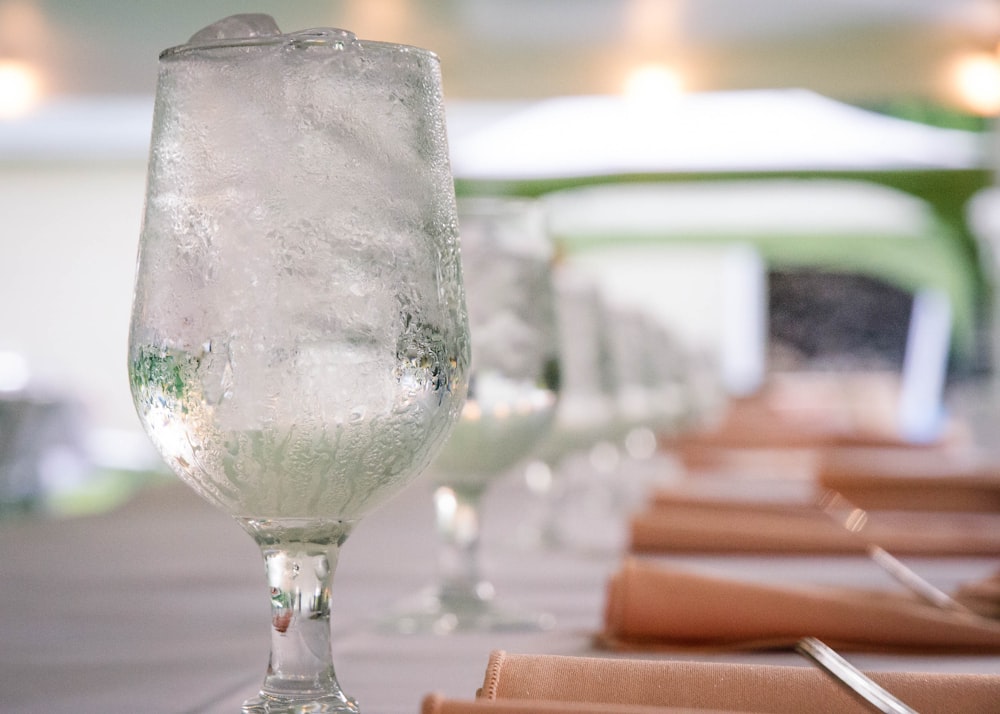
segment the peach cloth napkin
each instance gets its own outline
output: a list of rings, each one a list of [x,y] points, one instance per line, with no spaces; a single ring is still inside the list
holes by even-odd
[[[718,420],[704,429],[664,440],[664,445],[683,452],[707,447],[736,448],[794,448],[836,446],[902,446],[907,444],[900,434],[898,424],[898,408],[899,392],[898,375],[883,373],[831,373],[771,374],[768,381],[756,394],[731,400]],[[926,447],[934,447],[968,439],[957,424],[949,424],[941,438]]]
[[[631,517],[629,525],[630,547],[633,552],[723,552],[791,553],[855,553],[864,551],[864,541],[842,527],[811,503],[734,500],[678,494],[664,490],[653,495],[651,505]],[[1000,513],[985,513],[872,511],[863,532],[864,538],[897,555],[979,555],[994,556],[1000,554]]]
[[[948,612],[901,593],[799,584],[763,584],[696,572],[629,557],[608,584],[604,629],[598,640],[606,647],[620,649],[664,648],[729,649],[791,648],[801,637],[814,636],[839,649],[920,653],[971,653],[1000,652],[1000,622],[976,615]]]
[[[734,714],[726,711],[669,707],[615,704],[612,710],[607,703],[593,703],[573,701],[548,701],[519,699],[515,700],[466,700],[452,699],[436,694],[426,695],[422,703],[421,714],[608,714],[612,712],[616,714]]]
[[[861,508],[881,509],[1000,512],[1000,459],[967,449],[835,448],[822,451],[817,460],[816,481],[820,487],[836,490]]]
[[[963,584],[952,596],[966,607],[985,617],[1000,619],[1000,571],[981,580]]]
[[[491,655],[485,678],[475,704],[448,701],[438,697],[426,699],[424,714],[475,714],[482,712],[532,714],[546,712],[584,712],[599,711],[632,714],[679,712],[685,710],[779,714],[864,714],[871,709],[823,672],[811,666],[784,666],[518,654],[495,651]],[[1000,695],[1000,675],[887,672],[868,673],[872,679],[923,714],[996,713]]]

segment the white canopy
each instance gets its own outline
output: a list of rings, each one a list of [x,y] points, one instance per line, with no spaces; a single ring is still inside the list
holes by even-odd
[[[978,168],[984,164],[985,148],[982,137],[972,132],[939,128],[894,118],[847,105],[804,90],[791,89],[688,94],[658,102],[615,96],[578,96],[547,99],[512,110],[508,106],[495,121],[483,121],[482,108],[450,107],[451,157],[455,178],[493,180],[539,179],[636,173],[754,171],[860,171],[917,168]]]

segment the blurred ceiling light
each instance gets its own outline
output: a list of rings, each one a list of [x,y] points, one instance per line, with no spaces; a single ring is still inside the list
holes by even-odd
[[[683,7],[681,3],[670,0],[630,0],[623,11],[623,35],[632,48],[644,51],[657,50],[670,43],[676,36],[680,23],[679,18]]]
[[[956,61],[953,70],[954,86],[960,100],[967,108],[979,115],[991,116],[1000,114],[1000,58],[995,54],[983,52],[964,56]]]
[[[348,27],[360,37],[365,39],[376,38],[392,41],[401,41],[407,37],[407,32],[414,19],[414,13],[410,0],[348,0],[344,9],[343,26]]]
[[[0,59],[0,119],[12,119],[27,114],[37,105],[41,97],[41,82],[39,74],[32,65],[18,60]]]
[[[0,48],[4,53],[24,57],[39,49],[40,43],[51,39],[51,33],[45,12],[37,0],[0,0]]]
[[[673,99],[679,96],[684,90],[682,77],[676,69],[668,65],[656,64],[648,64],[638,66],[629,71],[625,78],[623,90],[626,97],[643,101],[661,102]]]

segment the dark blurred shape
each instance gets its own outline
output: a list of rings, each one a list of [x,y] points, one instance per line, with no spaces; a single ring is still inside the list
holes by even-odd
[[[23,393],[0,393],[0,516],[16,512],[30,512],[42,507],[47,492],[78,481],[88,468],[83,429],[84,417],[81,406],[70,401]]]
[[[783,369],[852,370],[885,370],[898,371],[902,369],[913,302],[912,294],[883,280],[865,275],[809,269],[777,269],[769,272],[769,332],[773,367]]]

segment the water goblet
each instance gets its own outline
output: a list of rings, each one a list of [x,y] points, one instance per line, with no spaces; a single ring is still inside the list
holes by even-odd
[[[490,485],[525,461],[553,423],[559,394],[559,367],[552,279],[552,251],[541,206],[531,200],[484,198],[459,200],[459,226],[472,349],[468,396],[455,430],[427,472],[434,488],[433,496],[439,541],[437,585],[389,619],[389,628],[405,633],[537,629],[551,623],[547,615],[508,609],[495,603],[493,585],[481,576],[479,564],[480,504]]]
[[[605,306],[598,283],[588,271],[581,270],[569,260],[557,265],[552,276],[556,299],[557,331],[560,354],[560,395],[554,422],[534,451],[524,470],[525,484],[535,503],[529,505],[519,530],[521,543],[529,547],[555,548],[567,545],[563,522],[570,513],[568,502],[577,500],[590,481],[590,456],[592,451],[617,450],[609,443],[614,437],[616,388],[605,316]]]
[[[271,601],[270,660],[259,694],[244,704],[243,712],[358,712],[357,702],[343,693],[334,671],[330,638],[331,583],[340,548],[359,519],[408,484],[429,462],[450,433],[464,402],[469,351],[453,188],[447,155],[438,60],[430,51],[358,39],[344,30],[322,29],[283,34],[268,16],[251,15],[223,19],[160,55],[145,211],[140,241],[129,341],[129,378],[139,420],[169,466],[189,487],[236,520],[261,548]]]

